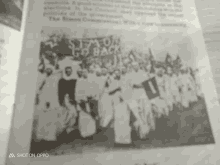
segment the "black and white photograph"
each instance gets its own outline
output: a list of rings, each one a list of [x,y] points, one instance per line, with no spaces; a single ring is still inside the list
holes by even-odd
[[[107,152],[111,151],[141,149],[147,150],[161,148],[214,144],[215,141],[209,119],[208,111],[199,76],[200,71],[196,65],[196,58],[192,50],[190,38],[179,33],[150,33],[136,31],[108,30],[78,28],[59,28],[43,27],[41,33],[41,43],[39,52],[38,81],[36,85],[36,93],[34,109],[34,117],[30,153],[47,153],[54,155],[81,154],[91,152]]]
[[[23,12],[24,0],[0,0],[0,24],[2,24],[12,28],[18,31],[22,30],[21,29],[22,17]]]

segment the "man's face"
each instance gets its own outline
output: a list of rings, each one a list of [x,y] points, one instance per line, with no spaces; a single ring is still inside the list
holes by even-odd
[[[66,67],[65,70],[66,75],[69,76],[72,74],[72,68],[70,67]]]
[[[139,68],[138,65],[135,65],[134,67],[134,71],[137,72],[138,72]]]
[[[83,70],[83,74],[82,72],[83,78],[87,79],[86,78],[88,77],[87,72],[86,70]]]
[[[48,77],[52,74],[52,70],[49,68],[47,68],[46,71],[46,73]]]

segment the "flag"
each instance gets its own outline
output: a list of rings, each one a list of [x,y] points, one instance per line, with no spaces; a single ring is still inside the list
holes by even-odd
[[[165,64],[168,66],[172,68],[173,64],[173,61],[171,56],[167,53],[165,60]]]
[[[156,62],[152,53],[151,49],[149,49],[150,57],[149,55],[150,65],[151,63],[150,73],[155,73],[155,66]]]
[[[147,80],[142,83],[142,84],[144,87],[146,93],[149,99],[153,99],[160,96],[159,89],[157,84],[156,79],[155,77],[152,78]]]
[[[182,62],[181,58],[178,56],[177,57],[173,62],[173,72],[175,73],[179,73],[183,65]]]

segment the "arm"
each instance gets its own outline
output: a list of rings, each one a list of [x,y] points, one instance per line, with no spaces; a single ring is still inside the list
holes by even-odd
[[[121,89],[120,87],[116,89],[109,92],[109,95],[113,95],[117,92],[122,90]]]
[[[133,88],[138,89],[143,88],[143,85],[142,84],[136,85],[138,84],[134,84],[133,87]]]

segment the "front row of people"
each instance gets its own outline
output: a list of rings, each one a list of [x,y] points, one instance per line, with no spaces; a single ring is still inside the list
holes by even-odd
[[[183,75],[168,77],[170,76],[164,75],[159,76],[148,73],[136,67],[131,71],[127,72],[125,67],[120,70],[123,72],[116,71],[115,73],[107,74],[87,74],[86,72],[82,72],[80,76],[77,74],[77,70],[72,70],[72,67],[66,67],[62,77],[61,73],[48,77],[43,89],[39,95],[40,102],[37,106],[38,115],[39,117],[38,121],[37,136],[39,139],[56,140],[57,135],[64,130],[69,132],[75,129],[79,129],[82,137],[90,136],[98,132],[98,128],[104,128],[108,126],[114,128],[115,140],[116,143],[130,144],[132,141],[131,134],[132,128],[135,128],[140,138],[145,138],[151,129],[155,130],[155,124],[153,110],[156,110],[158,115],[168,115],[169,111],[173,110],[173,105],[177,102],[182,102],[182,105],[189,106],[187,99],[190,95],[184,96],[190,90],[186,89],[191,86],[191,96],[194,91],[194,101],[196,101],[195,87],[193,87],[193,82],[188,82],[193,80]],[[150,82],[148,87],[151,91],[152,94],[158,93],[158,95],[151,99],[147,95],[146,88],[142,82],[151,79],[152,77],[156,77],[158,89],[155,89]],[[182,83],[177,83],[183,79]],[[133,117],[135,121],[131,122]],[[42,111],[46,109],[46,112]]]

